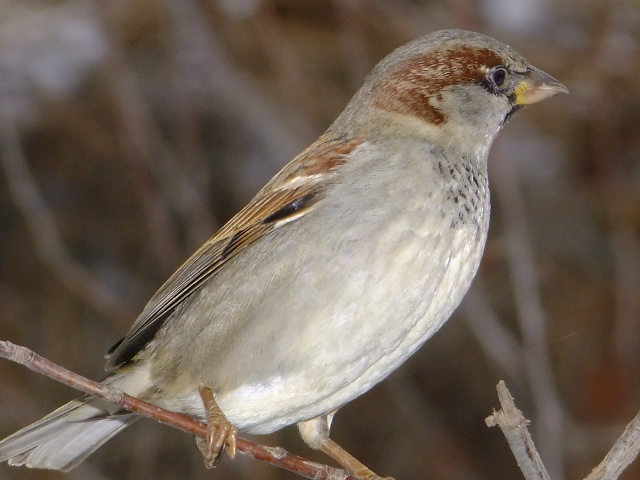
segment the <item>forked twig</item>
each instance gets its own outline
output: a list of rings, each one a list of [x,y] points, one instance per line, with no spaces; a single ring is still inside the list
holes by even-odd
[[[526,480],[548,480],[549,476],[544,466],[526,426],[529,422],[516,407],[512,396],[502,380],[497,385],[498,395],[502,410],[495,412],[484,420],[488,426],[499,426],[505,436],[522,472]],[[631,421],[600,464],[594,468],[589,476],[584,480],[616,480],[629,465],[633,462],[640,452],[640,412],[635,418]]]

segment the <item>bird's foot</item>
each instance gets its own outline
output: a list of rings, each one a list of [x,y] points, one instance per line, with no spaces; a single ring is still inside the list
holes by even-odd
[[[236,451],[237,431],[236,427],[229,421],[216,403],[214,394],[211,388],[204,385],[200,387],[200,394],[204,404],[207,423],[207,434],[205,439],[196,436],[196,443],[204,458],[206,468],[214,468],[225,450],[228,457],[232,459],[235,458]]]

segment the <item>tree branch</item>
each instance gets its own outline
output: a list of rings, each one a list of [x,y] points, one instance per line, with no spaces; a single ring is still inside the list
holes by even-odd
[[[599,465],[595,467],[586,480],[616,480],[626,468],[633,462],[640,452],[640,413],[638,413],[634,419],[629,423],[624,431]]]
[[[138,399],[111,387],[88,379],[66,369],[24,347],[16,345],[10,342],[0,340],[0,357],[20,364],[34,371],[47,376],[66,385],[90,395],[101,398],[118,405],[125,409],[155,420],[164,424],[204,438],[206,434],[206,426],[200,422],[186,415],[169,411]],[[256,459],[287,470],[304,477],[319,480],[356,480],[347,475],[345,471],[310,461],[302,457],[290,453],[280,447],[270,447],[254,443],[242,438],[237,438],[237,450]]]
[[[505,436],[521,470],[526,480],[549,480],[549,476],[542,462],[526,426],[529,422],[516,407],[512,396],[502,380],[497,385],[498,395],[502,409],[494,413],[485,419],[486,424],[490,427],[498,425]],[[630,423],[599,465],[593,469],[591,473],[585,480],[616,480],[635,459],[640,452],[640,412]]]
[[[498,425],[505,436],[522,472],[526,480],[549,480],[549,476],[542,462],[526,426],[529,422],[516,407],[512,396],[504,383],[501,379],[497,386],[499,400],[502,408],[485,419],[486,424],[490,427]]]

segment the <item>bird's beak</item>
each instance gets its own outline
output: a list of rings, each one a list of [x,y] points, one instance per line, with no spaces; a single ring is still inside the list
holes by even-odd
[[[515,88],[515,105],[526,105],[539,102],[560,93],[569,93],[568,89],[560,82],[548,74],[532,66],[527,75]]]

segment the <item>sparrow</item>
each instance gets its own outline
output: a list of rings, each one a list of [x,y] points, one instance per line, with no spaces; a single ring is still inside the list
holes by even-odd
[[[244,208],[203,245],[155,293],[124,338],[108,353],[104,383],[164,408],[191,415],[208,422],[208,438],[200,444],[207,464],[212,465],[225,448],[232,457],[238,430],[263,435],[296,423],[303,440],[312,448],[324,451],[358,479],[380,478],[328,437],[335,411],[385,379],[441,327],[461,301],[478,269],[488,232],[490,207],[487,162],[490,146],[503,126],[519,108],[568,91],[559,81],[535,67],[508,46],[482,34],[459,30],[445,30],[426,35],[395,50],[376,66],[344,110],[324,134],[273,177]],[[0,442],[0,462],[68,471],[139,417],[101,399],[85,397],[73,401]]]

